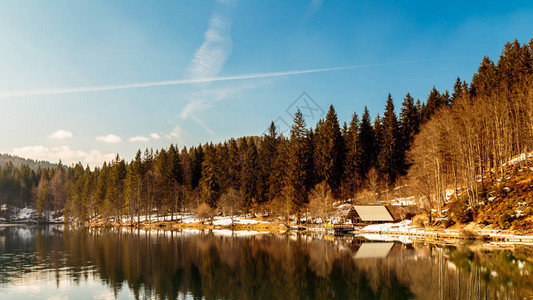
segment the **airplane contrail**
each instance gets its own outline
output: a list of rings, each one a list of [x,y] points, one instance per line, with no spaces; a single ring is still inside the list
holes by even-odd
[[[86,87],[58,88],[46,89],[24,90],[5,91],[0,93],[0,99],[32,96],[51,95],[103,91],[126,89],[135,88],[179,85],[210,82],[227,81],[279,77],[303,74],[335,71],[352,69],[392,65],[406,64],[433,61],[441,59],[433,59],[429,60],[423,60],[409,61],[375,64],[367,64],[339,67],[312,69],[304,70],[258,73],[229,76],[205,78],[201,78],[174,80],[151,82],[127,84]]]

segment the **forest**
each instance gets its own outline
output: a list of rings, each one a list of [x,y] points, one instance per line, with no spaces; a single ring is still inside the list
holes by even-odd
[[[528,155],[533,149],[533,39],[522,45],[517,40],[506,43],[497,63],[485,56],[469,84],[457,77],[452,91],[438,91],[434,86],[425,101],[415,100],[409,93],[405,96],[397,113],[392,96],[388,96],[383,114],[372,118],[366,108],[361,114],[355,113],[349,122],[340,122],[332,104],[325,117],[314,124],[306,124],[301,112],[296,113],[288,136],[280,135],[272,122],[266,135],[244,137],[190,147],[171,145],[168,149],[140,149],[133,160],[126,161],[118,155],[114,160],[92,169],[79,163],[71,166],[43,167],[15,166],[9,161],[0,168],[0,203],[21,207],[35,207],[41,217],[46,218],[48,211],[62,211],[66,221],[121,220],[138,221],[142,215],[153,214],[175,217],[184,212],[204,211],[208,213],[241,214],[267,214],[287,219],[309,213],[322,217],[328,215],[334,202],[370,203],[402,197],[413,196],[431,219],[445,214],[444,206],[452,200],[456,215],[469,211],[467,219],[475,218],[493,195],[494,187],[506,180],[505,176],[528,164]],[[530,183],[522,200],[530,208],[523,211],[524,216],[533,215],[533,191]],[[517,218],[509,208],[503,226]],[[514,164],[508,163],[511,159],[521,155],[525,158]],[[447,190],[454,190],[451,200]],[[507,203],[506,207],[513,207],[514,203]]]

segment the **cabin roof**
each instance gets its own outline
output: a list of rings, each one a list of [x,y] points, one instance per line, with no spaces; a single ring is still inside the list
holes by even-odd
[[[359,217],[363,222],[381,221],[388,221],[393,222],[394,220],[388,209],[383,205],[354,205],[354,209]]]

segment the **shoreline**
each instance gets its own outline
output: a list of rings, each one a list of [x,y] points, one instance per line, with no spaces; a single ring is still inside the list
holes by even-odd
[[[185,229],[206,230],[252,231],[277,233],[282,232],[295,232],[307,234],[320,234],[328,236],[352,236],[375,235],[391,237],[400,237],[422,238],[437,241],[443,241],[448,240],[457,241],[480,241],[485,242],[522,243],[533,245],[533,235],[519,235],[501,230],[474,230],[440,229],[405,228],[404,230],[373,230],[355,229],[346,234],[340,235],[336,235],[324,228],[317,229],[316,227],[301,225],[288,227],[282,224],[262,223],[248,224],[216,225],[196,223],[182,223],[163,221],[150,223],[149,225],[144,223],[131,225],[130,224],[100,223],[86,226],[92,228],[103,228],[107,227],[122,228],[131,228],[147,230],[180,230]]]
[[[251,223],[215,224],[206,224],[198,222],[154,221],[150,223],[144,221],[140,223],[127,223],[101,222],[84,223],[82,226],[89,228],[126,228],[148,230],[161,230],[165,231],[194,229],[195,230],[214,230],[249,231],[277,233],[284,232],[296,232],[306,234],[318,234],[326,236],[352,236],[354,237],[368,235],[372,235],[379,240],[381,236],[384,240],[397,237],[423,239],[438,242],[450,241],[456,243],[463,241],[473,241],[521,244],[533,245],[533,235],[523,235],[515,234],[511,231],[493,230],[440,229],[408,227],[400,228],[376,230],[354,228],[346,233],[339,235],[323,227],[304,225],[287,226],[280,223],[274,223],[263,221],[258,221]],[[31,226],[48,225],[62,225],[75,226],[80,224],[75,224],[55,223],[51,222],[45,223],[40,223],[29,221],[19,222],[0,223],[0,226],[8,226],[27,225]]]

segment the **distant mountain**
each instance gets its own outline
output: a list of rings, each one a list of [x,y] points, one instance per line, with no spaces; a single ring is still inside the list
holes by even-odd
[[[38,161],[31,159],[23,158],[16,156],[15,156],[8,154],[0,154],[0,166],[2,167],[9,162],[11,162],[15,167],[19,167],[24,164],[28,166],[30,168],[36,171],[39,167],[44,168],[53,168],[57,167],[57,164],[51,163],[47,161]]]

